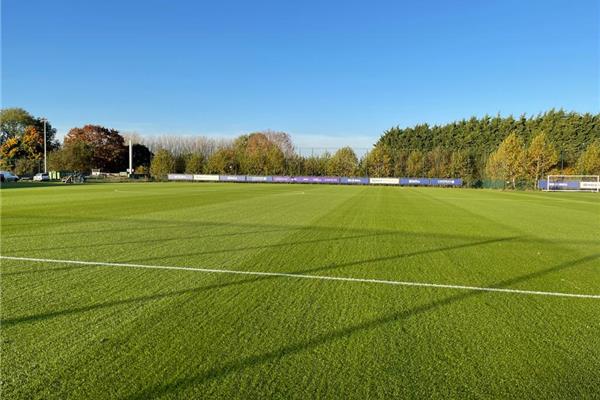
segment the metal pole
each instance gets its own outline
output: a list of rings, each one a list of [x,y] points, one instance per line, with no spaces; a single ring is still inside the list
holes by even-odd
[[[133,174],[132,156],[132,142],[133,141],[129,140],[129,171],[128,171],[130,175]]]
[[[46,118],[43,118],[44,126],[44,173],[47,173],[47,129],[46,124],[47,126],[47,122]]]
[[[561,174],[565,173],[564,172],[563,170],[564,165],[563,158],[563,149],[561,148],[560,154],[561,170]]]

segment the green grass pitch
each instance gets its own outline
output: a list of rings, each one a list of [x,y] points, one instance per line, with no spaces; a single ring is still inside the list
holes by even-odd
[[[282,399],[331,398],[505,398],[576,399],[600,397],[600,299],[311,279],[11,260],[1,259],[1,394],[3,399],[277,398]],[[31,186],[7,185],[1,192],[1,254],[7,256],[302,274],[595,295],[600,294],[600,195],[585,193],[547,193],[423,188],[240,184],[142,183]]]

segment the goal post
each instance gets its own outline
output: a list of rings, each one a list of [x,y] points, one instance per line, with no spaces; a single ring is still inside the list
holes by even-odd
[[[548,175],[546,178],[539,181],[539,188],[544,191],[577,191],[600,192],[600,175]]]

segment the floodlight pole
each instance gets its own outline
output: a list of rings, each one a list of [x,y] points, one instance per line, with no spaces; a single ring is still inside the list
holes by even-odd
[[[133,141],[129,140],[129,175],[133,174],[132,153],[132,142]]]
[[[44,149],[43,147],[44,155],[44,173],[47,173],[47,120],[46,118],[42,118],[44,125],[43,132],[44,130]]]
[[[561,148],[560,154],[561,170],[561,174],[565,173],[564,172],[564,166],[563,153],[563,149]]]

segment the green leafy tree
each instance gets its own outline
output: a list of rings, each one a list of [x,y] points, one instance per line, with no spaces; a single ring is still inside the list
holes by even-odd
[[[407,175],[407,162],[409,153],[403,149],[396,149],[393,153],[394,172],[393,172],[395,176],[399,177]]]
[[[235,147],[239,155],[241,172],[254,175],[260,175],[279,174],[283,173],[285,166],[285,158],[284,154],[279,146],[270,140],[268,136],[262,133],[254,133],[247,136],[243,136],[235,141]]]
[[[329,153],[325,153],[317,156],[312,156],[305,158],[304,163],[304,172],[306,175],[317,176],[323,176],[327,175],[327,167],[330,157]]]
[[[59,150],[48,153],[48,169],[51,171],[64,171],[63,153],[64,147]]]
[[[549,142],[546,134],[542,132],[535,136],[529,146],[526,153],[526,162],[527,174],[529,178],[533,182],[533,186],[536,187],[537,181],[550,171],[557,163],[558,159],[558,154],[553,145]]]
[[[377,144],[388,146],[391,150],[396,163],[396,155],[403,151],[416,150],[427,153],[438,146],[453,152],[465,149],[475,161],[473,176],[480,177],[484,175],[488,156],[497,149],[500,143],[513,132],[529,144],[539,131],[545,132],[549,143],[553,144],[560,154],[561,164],[565,172],[574,167],[586,144],[600,139],[600,114],[568,112],[553,109],[544,113],[533,116],[522,115],[517,118],[510,116],[503,117],[499,115],[465,119],[442,125],[433,126],[422,124],[404,128],[394,127],[384,132]],[[426,157],[425,172],[437,167],[432,164],[430,157]],[[405,171],[400,175],[412,175]],[[396,170],[402,170],[401,166],[396,166]]]
[[[265,175],[277,175],[281,174],[285,171],[285,167],[286,161],[285,156],[279,146],[275,145],[269,147],[267,154],[264,172],[262,173]]]
[[[20,138],[24,133],[26,127],[31,126],[35,124],[35,118],[25,110],[21,108],[8,108],[0,110],[0,144],[11,138]]]
[[[174,160],[174,166],[172,171],[170,172],[179,173],[184,173],[186,169],[187,160],[189,156],[189,154],[181,154],[179,155],[175,155],[173,156]]]
[[[429,151],[427,155],[428,163],[428,177],[435,178],[445,178],[450,177],[450,153],[446,150],[438,146],[437,146],[430,151]]]
[[[40,160],[31,159],[24,158],[16,160],[15,164],[14,171],[17,175],[21,177],[26,176],[32,176],[40,171]]]
[[[451,157],[450,166],[450,174],[454,177],[462,178],[465,185],[472,186],[475,182],[477,178],[476,174],[475,161],[471,154],[466,150],[459,150],[452,153]]]
[[[94,153],[92,146],[84,142],[76,142],[72,143],[68,143],[64,146],[63,151],[66,163],[69,170],[85,173],[90,173],[93,167]]]
[[[288,175],[294,176],[298,176],[305,175],[305,159],[299,155],[293,154],[288,157],[286,164],[286,167],[284,173]]]
[[[422,176],[424,169],[424,157],[421,151],[417,150],[410,151],[407,161],[407,165],[406,170],[409,176],[414,177]]]
[[[173,156],[168,150],[162,149],[157,151],[154,157],[151,162],[150,167],[150,172],[151,176],[157,179],[165,179],[168,174],[174,172],[175,165],[175,161]]]
[[[343,147],[337,151],[329,160],[327,166],[327,174],[337,176],[353,176],[356,174],[358,166],[358,159],[355,153],[352,148],[348,147]]]
[[[57,171],[75,171],[85,173],[89,173],[93,167],[92,163],[93,155],[93,150],[90,145],[82,141],[67,142],[61,149],[49,154],[49,169]]]
[[[517,179],[524,177],[526,169],[525,166],[525,156],[526,156],[522,139],[514,133],[511,133],[500,145],[496,151],[490,156],[486,168],[489,176],[495,179],[500,179],[506,182],[509,182],[512,188],[516,188]]]
[[[392,158],[390,150],[387,146],[380,145],[376,145],[373,149],[366,157],[366,161],[368,173],[369,176],[378,177],[390,177],[393,173],[394,167]]]
[[[42,136],[41,142],[43,146],[43,131],[44,123],[42,119],[33,117],[32,115],[22,108],[7,108],[0,110],[0,145],[4,144],[6,140],[13,138],[22,139],[28,127],[34,127]],[[49,122],[46,122],[47,151],[51,151],[59,147],[58,143],[55,139],[56,131]]]
[[[239,174],[239,161],[237,153],[234,148],[222,148],[212,154],[207,163],[207,172],[214,174]]]
[[[505,166],[506,162],[501,157],[498,152],[494,152],[488,157],[485,168],[487,177],[497,180],[501,180],[506,184],[506,168]]]
[[[202,154],[198,153],[193,153],[188,156],[186,160],[185,169],[185,173],[192,174],[199,174],[203,172],[204,166],[204,158]]]
[[[600,139],[587,146],[587,148],[581,155],[577,163],[576,168],[579,174],[590,175],[600,175]]]

